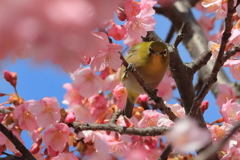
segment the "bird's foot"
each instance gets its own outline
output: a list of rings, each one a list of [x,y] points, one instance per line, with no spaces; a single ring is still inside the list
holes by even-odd
[[[134,69],[134,67],[132,63],[129,63],[126,69],[127,70],[133,71]]]

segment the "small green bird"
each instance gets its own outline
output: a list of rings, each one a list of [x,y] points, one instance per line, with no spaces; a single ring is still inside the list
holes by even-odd
[[[166,44],[162,42],[158,42],[153,41],[149,42],[145,42],[137,44],[131,48],[131,49],[128,54],[125,58],[128,63],[132,64],[135,69],[137,70],[141,77],[148,85],[152,90],[156,88],[161,81],[167,69],[170,62],[170,55]],[[125,66],[122,65],[120,72],[120,76],[122,84],[127,88],[128,94],[127,101],[125,107],[122,113],[131,119],[132,115],[133,108],[138,96],[141,94],[145,94],[144,90],[136,80],[132,73],[127,71]]]

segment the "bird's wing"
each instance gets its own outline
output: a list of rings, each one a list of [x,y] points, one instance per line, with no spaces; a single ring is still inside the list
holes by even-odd
[[[137,52],[139,50],[140,44],[138,44],[132,47],[132,48],[129,52],[125,57],[126,61],[127,60],[135,54],[135,52]]]

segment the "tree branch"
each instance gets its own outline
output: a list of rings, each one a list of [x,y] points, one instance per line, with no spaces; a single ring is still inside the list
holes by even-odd
[[[191,8],[193,3],[190,4],[188,0],[182,0],[180,1],[176,1],[172,7],[166,8],[160,8],[154,7],[156,13],[161,14],[167,17],[172,22],[175,27],[176,31],[180,29],[182,22],[188,22],[184,30],[185,36],[183,40],[183,44],[185,45],[193,59],[197,59],[201,53],[202,53],[207,50],[207,47],[208,41],[203,32],[202,29],[194,17],[191,11]],[[223,69],[221,69],[218,75],[218,81],[212,86],[211,90],[215,97],[218,93],[219,92],[217,88],[218,84],[228,84],[232,82],[230,80]],[[209,77],[205,75],[209,75],[213,67],[213,63],[208,63],[208,64],[200,69],[198,74],[202,81],[206,82],[208,78]],[[192,0],[190,1],[195,1],[194,3],[198,1],[196,0]],[[191,106],[189,106],[188,105],[189,111]]]
[[[189,70],[188,73],[192,75],[189,76],[192,76],[199,70],[208,63],[208,62],[212,55],[211,51],[204,51],[198,58],[194,59],[191,63],[187,64],[185,65],[187,65]]]
[[[169,155],[172,151],[172,149],[171,145],[167,145],[167,146],[164,150],[160,156],[158,160],[167,160]]]
[[[118,126],[120,125],[110,123],[106,124],[83,124],[76,122],[69,124],[69,126],[75,128],[75,132],[77,133],[84,130],[90,130],[94,131],[99,130],[110,131],[114,131],[119,133],[122,134],[136,135],[143,136],[152,136],[163,135],[167,133],[165,132],[169,130],[168,129],[167,127],[150,127],[144,128],[128,127]]]
[[[23,156],[21,156],[25,159],[23,160],[36,160],[34,156],[31,153],[20,141],[12,132],[12,131],[7,129],[1,122],[0,124],[0,131],[14,144],[16,148]]]
[[[229,38],[231,35],[231,30],[233,26],[232,23],[232,17],[235,11],[234,10],[234,2],[233,0],[229,0],[228,3],[228,11],[227,16],[225,19],[225,29],[223,34],[219,52],[215,63],[210,76],[209,77],[207,81],[198,95],[194,98],[194,102],[191,108],[191,110],[189,114],[190,115],[193,117],[194,117],[198,114],[200,105],[202,101],[210,89],[213,84],[217,81],[217,75],[220,69],[223,65],[226,60],[226,59],[223,58],[225,49]]]

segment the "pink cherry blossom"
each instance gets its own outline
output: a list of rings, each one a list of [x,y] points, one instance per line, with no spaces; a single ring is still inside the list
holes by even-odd
[[[126,0],[124,8],[124,11],[126,15],[128,20],[132,20],[133,18],[133,21],[140,12],[141,10],[139,3],[135,1],[131,0]]]
[[[123,109],[126,103],[127,98],[127,94],[128,94],[127,90],[121,83],[117,85],[113,91],[114,96],[117,101],[117,105],[119,109]]]
[[[167,132],[167,138],[170,144],[172,144],[174,149],[174,152],[179,153],[184,153],[200,149],[206,145],[211,142],[210,133],[205,129],[200,127],[195,120],[188,118],[180,120],[179,119],[169,132],[168,134]]]
[[[220,47],[220,45],[212,41],[209,41],[208,44],[208,49],[211,50],[212,54],[211,59],[210,60],[214,62],[215,62],[215,61],[217,58]]]
[[[227,123],[222,123],[224,124],[220,126],[218,125],[212,125],[208,126],[208,130],[209,130],[211,134],[211,138],[214,145],[215,144],[221,141],[222,137],[224,137],[228,135],[233,128],[233,126],[232,125]],[[228,151],[229,146],[228,144],[225,144],[222,149],[226,151],[227,149]]]
[[[103,155],[104,156],[109,156],[109,147],[110,147],[107,143],[107,139],[108,135],[105,134],[105,131],[104,133],[99,131],[82,131],[82,133],[78,133],[77,137],[80,138],[84,137],[84,141],[85,143],[89,141],[90,141],[94,143],[94,147],[96,151],[97,152]]]
[[[102,86],[102,90],[105,91],[113,90],[117,84],[118,84],[120,80],[119,79],[119,72],[116,72],[116,73],[108,75],[104,80]]]
[[[98,159],[105,160],[112,160],[113,157],[108,154],[104,154],[100,152],[94,152],[89,155],[85,157],[87,158],[84,158],[84,160],[94,160]]]
[[[231,31],[231,35],[229,39],[228,44],[231,44],[229,43],[234,44],[238,44],[240,40],[240,32],[239,28],[240,30],[239,26],[235,25],[233,29]]]
[[[121,140],[119,139],[117,140],[108,140],[107,144],[109,145],[109,153],[115,157],[118,158],[123,157],[124,154],[128,152],[128,154],[130,150],[128,145]]]
[[[130,48],[137,44],[142,42],[142,38],[140,37],[136,38],[128,36],[127,37],[124,41],[124,44],[129,46]]]
[[[236,95],[235,95],[233,90],[232,89],[232,88],[225,84],[220,84],[218,85],[219,93],[217,96],[216,103],[219,106],[221,106],[229,100],[232,99],[232,102],[235,102],[236,100]]]
[[[41,153],[36,153],[38,154],[33,154],[34,157],[38,160],[45,160],[44,155]]]
[[[157,126],[163,126],[165,124],[169,126],[172,126],[168,123],[165,123],[170,121],[168,117],[168,116],[165,115],[161,113],[156,111],[157,110],[145,110],[144,112],[143,110],[143,115],[144,115],[142,119],[139,121],[138,126],[138,127],[143,128]],[[169,121],[166,120],[168,119]]]
[[[181,118],[185,118],[186,116],[184,108],[179,104],[177,103],[173,104],[169,104],[165,103],[170,109],[171,107],[172,112],[178,117]]]
[[[13,115],[16,120],[18,120],[18,123],[21,129],[23,130],[27,130],[31,132],[33,132],[36,128],[37,130],[38,126],[37,123],[35,119],[35,115],[32,113],[30,108],[33,103],[37,103],[37,101],[31,100],[28,101],[18,106],[14,109]]]
[[[237,145],[235,145],[228,149],[226,155],[225,155],[220,159],[223,160],[232,160],[237,159],[235,160],[239,159],[240,155],[240,147],[238,143]]]
[[[59,152],[63,151],[64,148],[69,138],[69,135],[68,135],[70,131],[68,126],[66,124],[60,123],[58,123],[56,124],[50,128],[47,128],[45,132],[44,133],[43,137],[43,141],[46,145],[51,147],[54,151],[59,151]]]
[[[91,114],[91,109],[82,104],[80,105],[79,103],[78,105],[76,104],[74,105],[72,105],[68,106],[67,111],[70,112],[70,111],[74,113],[76,117],[76,121],[79,121],[87,123],[94,123],[95,119],[96,121],[95,116],[94,118]]]
[[[158,3],[159,2],[157,2],[154,0],[141,0],[140,2],[140,6],[141,10],[145,10],[146,9],[147,10],[152,9],[154,5]]]
[[[78,160],[78,158],[73,154],[75,153],[60,153],[58,156],[53,158],[53,160]]]
[[[148,159],[149,153],[145,148],[141,147],[140,149],[140,147],[136,149],[132,149],[131,152],[128,153],[127,151],[125,160],[151,160],[149,159]]]
[[[91,113],[92,116],[96,119],[98,119],[101,115],[107,111],[107,100],[104,94],[96,94],[94,95],[88,99],[88,102],[87,107],[91,109],[90,113]]]
[[[225,8],[224,1],[222,0],[203,0],[202,2],[202,6],[206,8],[207,8],[209,13],[215,11],[216,11],[216,18],[218,19],[225,18],[227,12],[226,11],[227,8]]]
[[[230,59],[228,60],[224,63],[225,68],[226,67],[230,67],[230,71],[234,79],[239,80],[240,80],[240,60],[238,59]]]
[[[55,63],[61,65],[66,72],[73,71],[81,64],[86,65],[86,60],[84,56],[89,57],[95,56],[99,50],[105,48],[104,41],[101,37],[91,32],[94,28],[106,25],[109,20],[113,19],[114,13],[118,6],[120,0],[109,1],[107,0],[98,0],[100,1],[89,0],[77,1],[79,0],[67,1],[63,0],[57,1],[50,1],[44,0],[44,3],[40,0],[33,1],[29,0],[25,0],[21,3],[14,0],[2,1],[0,5],[1,15],[9,15],[7,16],[1,16],[0,21],[2,25],[0,28],[5,28],[0,31],[1,37],[6,37],[0,39],[1,48],[0,59],[5,58],[10,53],[14,62],[16,57],[21,58],[25,58],[32,56],[37,60],[51,60]],[[108,8],[106,11],[99,8]]]
[[[104,70],[107,66],[109,66],[116,71],[121,66],[122,62],[122,60],[120,58],[119,50],[120,51],[122,50],[122,46],[114,43],[112,43],[107,45],[107,50],[105,51],[99,52],[99,54],[98,55],[94,57],[93,61],[91,63],[91,69],[94,71],[100,71]]]
[[[74,73],[74,79],[72,85],[78,92],[78,93],[84,97],[86,97],[88,98],[95,94],[93,93],[97,93],[101,90],[102,86],[101,78],[94,73],[89,67],[85,67],[87,68],[82,68]]]
[[[175,83],[172,77],[171,77],[167,75],[166,74],[160,83],[157,87],[158,90],[157,95],[158,96],[162,98],[163,98],[163,100],[167,101],[171,99],[173,95],[173,89],[171,88],[175,87]]]
[[[51,146],[49,146],[45,149],[47,149],[47,154],[51,157],[53,157],[58,156],[59,152],[60,151],[57,151],[53,150]]]
[[[42,139],[42,133],[41,135],[42,128],[40,128],[38,129],[33,131],[31,135],[32,136],[32,140],[35,142],[37,142],[41,137]]]
[[[155,23],[156,23],[153,17],[152,16],[155,12],[152,8],[148,9],[143,8],[139,14],[137,15],[135,19],[130,20],[125,23],[125,27],[126,27],[130,37],[132,38],[136,38],[138,39],[142,37],[146,37],[147,33],[147,31],[151,31],[154,30]]]
[[[37,124],[42,127],[46,127],[52,124],[56,124],[60,119],[61,118],[60,111],[60,107],[58,102],[56,98],[55,97],[49,98],[51,97],[45,97],[38,102],[32,103],[30,107],[31,112],[35,114],[36,118]]]
[[[232,100],[228,100],[225,104],[222,105],[220,111],[222,115],[225,122],[233,125],[238,124],[238,123],[240,119],[240,104],[239,104],[236,102],[232,102]]]
[[[85,97],[82,97],[72,85],[73,84],[67,83],[66,82],[63,86],[63,89],[64,87],[67,91],[67,92],[64,96],[64,101],[63,99],[62,103],[68,105],[77,104],[81,104],[84,98]]]
[[[199,20],[198,21],[198,22],[202,28],[205,35],[209,41],[216,40],[216,38],[217,34],[213,35],[209,35],[211,34],[209,33],[214,27],[215,18],[211,18],[203,14],[202,14]]]
[[[108,32],[108,36],[112,36],[114,39],[118,41],[124,39],[126,37],[127,31],[125,27],[126,26],[113,24],[112,25],[109,29]]]

